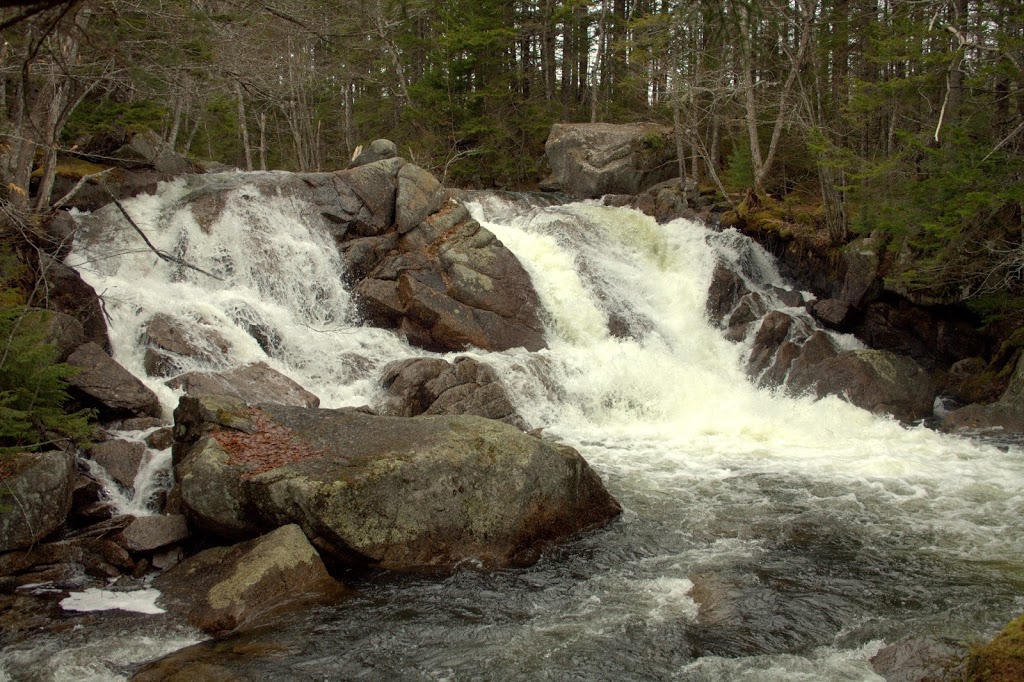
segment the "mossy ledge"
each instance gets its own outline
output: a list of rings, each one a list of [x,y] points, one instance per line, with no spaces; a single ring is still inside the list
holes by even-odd
[[[999,634],[988,643],[974,648],[967,659],[964,674],[965,682],[1018,682],[1024,679],[1024,614],[1008,624]]]

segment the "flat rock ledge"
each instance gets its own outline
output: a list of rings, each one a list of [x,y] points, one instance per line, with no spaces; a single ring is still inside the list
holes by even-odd
[[[184,397],[175,412],[174,471],[186,515],[195,533],[228,542],[251,538],[288,524],[297,524],[329,565],[409,571],[450,570],[464,563],[490,569],[534,563],[545,545],[606,524],[622,512],[619,504],[606,490],[597,474],[574,449],[532,437],[506,424],[474,416],[385,417],[350,408],[330,410],[266,404],[253,407],[224,396]]]

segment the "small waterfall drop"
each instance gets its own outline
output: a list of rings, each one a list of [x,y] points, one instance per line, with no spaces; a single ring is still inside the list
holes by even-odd
[[[735,232],[716,232],[684,219],[663,226],[634,211],[588,203],[533,207],[484,195],[466,205],[524,263],[543,304],[549,348],[539,352],[463,353],[494,366],[526,422],[574,446],[592,463],[627,510],[620,523],[548,553],[535,568],[487,575],[465,571],[444,579],[412,579],[360,586],[360,595],[335,611],[323,611],[273,634],[301,653],[286,662],[265,661],[268,676],[313,670],[322,677],[487,678],[502,670],[504,679],[877,680],[867,660],[880,646],[914,635],[962,640],[988,635],[1022,608],[1024,537],[1020,532],[1024,465],[1021,449],[986,446],[881,418],[834,398],[798,398],[754,386],[744,372],[750,342],[731,342],[706,319],[707,290],[717,261],[727,261],[775,307],[786,307],[772,292],[785,284],[766,253]],[[394,333],[361,326],[330,231],[295,197],[268,197],[245,184],[261,174],[171,182],[154,196],[125,201],[125,206],[156,246],[222,279],[160,261],[127,225],[107,213],[82,219],[108,222],[103,230],[88,229],[69,260],[106,300],[115,357],[159,393],[169,417],[179,394],[145,372],[145,328],[158,312],[173,317],[183,328],[215,331],[226,344],[207,346],[203,357],[182,359],[182,369],[222,369],[262,360],[319,396],[324,407],[377,403],[379,377],[387,362],[427,353],[410,347]],[[203,213],[187,202],[211,182],[232,185],[222,207]]]

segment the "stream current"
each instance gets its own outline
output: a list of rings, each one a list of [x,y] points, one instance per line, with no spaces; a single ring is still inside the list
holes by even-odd
[[[355,583],[356,594],[339,605],[311,610],[269,634],[279,652],[244,664],[254,679],[341,680],[879,680],[868,659],[883,646],[914,636],[964,642],[989,637],[1024,608],[1024,543],[1020,522],[1024,496],[1022,448],[968,440],[874,416],[837,399],[796,398],[753,387],[743,371],[748,344],[728,342],[706,319],[704,303],[715,262],[726,260],[757,288],[785,285],[766,253],[745,238],[681,219],[663,226],[632,210],[582,203],[543,207],[484,194],[468,206],[524,264],[543,303],[549,349],[539,352],[465,353],[494,366],[527,423],[578,448],[626,510],[613,525],[546,552],[534,567],[485,574],[468,567],[449,576],[419,578],[383,576]],[[215,328],[231,348],[196,370],[265,361],[321,397],[323,407],[374,404],[381,398],[375,379],[388,361],[424,354],[392,333],[361,327],[331,240],[295,199],[268,199],[244,188],[234,191],[212,229],[202,229],[182,201],[192,189],[182,179],[124,204],[155,245],[227,280],[222,282],[160,262],[128,229],[92,244],[79,243],[69,260],[106,299],[116,359],[144,378],[141,329],[158,310],[192,326]],[[27,679],[122,679],[134,664],[194,641],[176,630],[143,632],[147,616],[133,616],[122,634],[115,623],[50,644],[31,641],[0,653],[0,679]],[[168,417],[179,396],[155,380],[144,379],[162,398]],[[32,658],[62,657],[46,674]],[[104,646],[138,651],[104,658]],[[630,332],[612,335],[609,324]]]

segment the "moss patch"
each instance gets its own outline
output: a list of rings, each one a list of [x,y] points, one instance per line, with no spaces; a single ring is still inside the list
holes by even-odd
[[[973,650],[968,658],[966,668],[966,679],[970,682],[1018,682],[1024,679],[1024,615],[1009,624],[990,642]]]

